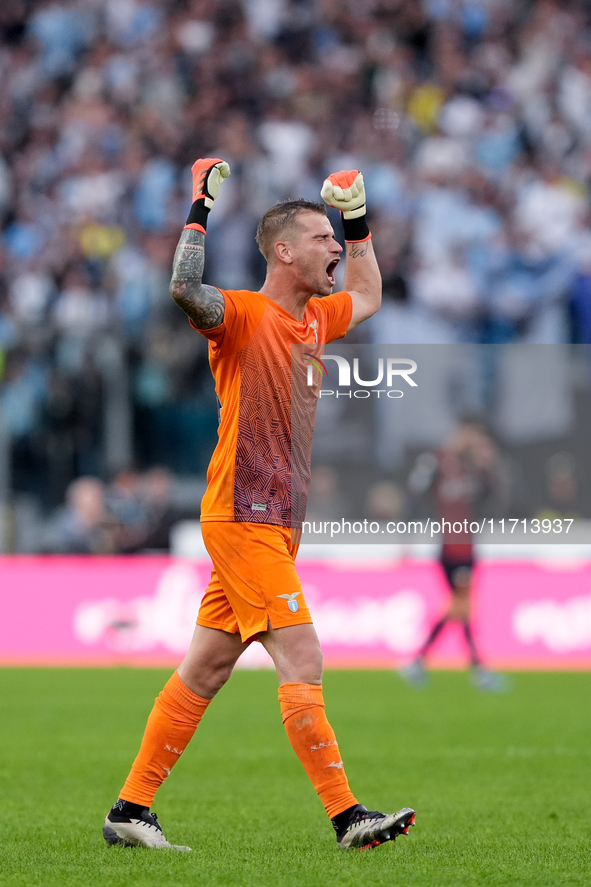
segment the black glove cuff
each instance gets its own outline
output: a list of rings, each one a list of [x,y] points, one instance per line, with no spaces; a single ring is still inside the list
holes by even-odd
[[[201,198],[193,203],[189,214],[187,218],[186,225],[196,224],[201,226],[205,230],[207,226],[207,221],[210,209],[205,206],[204,200]]]
[[[370,232],[365,214],[356,218],[350,219],[344,218],[341,214],[344,236],[345,241],[357,242],[366,240],[370,236]]]

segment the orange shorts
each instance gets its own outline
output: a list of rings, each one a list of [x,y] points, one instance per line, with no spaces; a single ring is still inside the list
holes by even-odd
[[[292,544],[291,529],[279,526],[241,522],[206,522],[202,523],[203,539],[214,566],[209,584],[202,600],[196,624],[233,633],[239,632],[244,643],[254,639],[258,633],[266,631],[269,626],[276,628],[313,622],[305,601],[294,563],[298,545]]]

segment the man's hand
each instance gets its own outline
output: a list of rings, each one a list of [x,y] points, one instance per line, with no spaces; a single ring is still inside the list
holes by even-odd
[[[192,206],[185,226],[205,233],[208,215],[219,192],[221,184],[230,174],[229,164],[219,158],[200,158],[192,166],[193,185]]]
[[[223,322],[225,310],[224,296],[217,288],[202,284],[205,255],[205,237],[208,215],[219,192],[222,181],[230,175],[230,168],[228,163],[219,158],[201,158],[192,165],[193,185],[192,206],[174,256],[172,277],[170,291],[173,299],[187,314],[193,326],[201,331],[217,327]]]
[[[193,202],[203,199],[205,206],[210,210],[218,195],[222,181],[230,175],[230,168],[228,163],[218,158],[203,158],[198,160],[192,165],[193,185]]]
[[[357,170],[334,172],[324,181],[321,191],[321,196],[328,205],[341,211],[344,219],[354,219],[365,215],[366,209],[365,191],[362,173]]]
[[[343,229],[345,241],[352,242],[362,242],[371,237],[366,218],[366,199],[362,173],[357,170],[349,170],[331,174],[324,182],[321,191],[321,196],[328,205],[340,210],[343,224]]]
[[[344,237],[347,244],[347,259],[345,270],[344,288],[351,296],[353,307],[349,331],[376,312],[381,304],[381,277],[372,246],[370,233],[366,217],[365,192],[363,176],[359,170],[349,170],[331,174],[324,182],[321,191],[321,196],[328,205],[341,211]]]

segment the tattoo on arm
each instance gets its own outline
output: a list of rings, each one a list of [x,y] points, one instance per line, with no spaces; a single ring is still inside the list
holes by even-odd
[[[363,241],[359,243],[355,242],[351,243],[350,248],[348,255],[351,258],[363,257],[367,254],[369,241]]]
[[[204,249],[205,235],[201,232],[188,228],[182,232],[174,257],[172,278],[170,286],[170,294],[178,306],[183,309],[198,329],[211,329],[221,324],[224,317],[224,297],[217,288],[203,284],[202,279],[205,257]]]

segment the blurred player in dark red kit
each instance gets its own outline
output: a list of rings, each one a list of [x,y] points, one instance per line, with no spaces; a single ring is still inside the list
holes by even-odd
[[[508,688],[504,677],[485,668],[475,643],[471,623],[471,596],[474,562],[474,548],[470,525],[476,518],[475,509],[477,504],[486,501],[492,493],[497,493],[502,489],[503,479],[497,447],[482,425],[475,421],[466,421],[461,424],[439,452],[420,456],[409,478],[409,488],[413,494],[419,495],[430,490],[437,508],[439,520],[443,522],[442,546],[440,560],[451,594],[449,605],[444,613],[435,623],[414,659],[398,672],[406,681],[417,687],[424,686],[427,678],[424,665],[427,655],[447,623],[455,621],[461,624],[468,652],[474,685],[483,691],[502,692]]]

